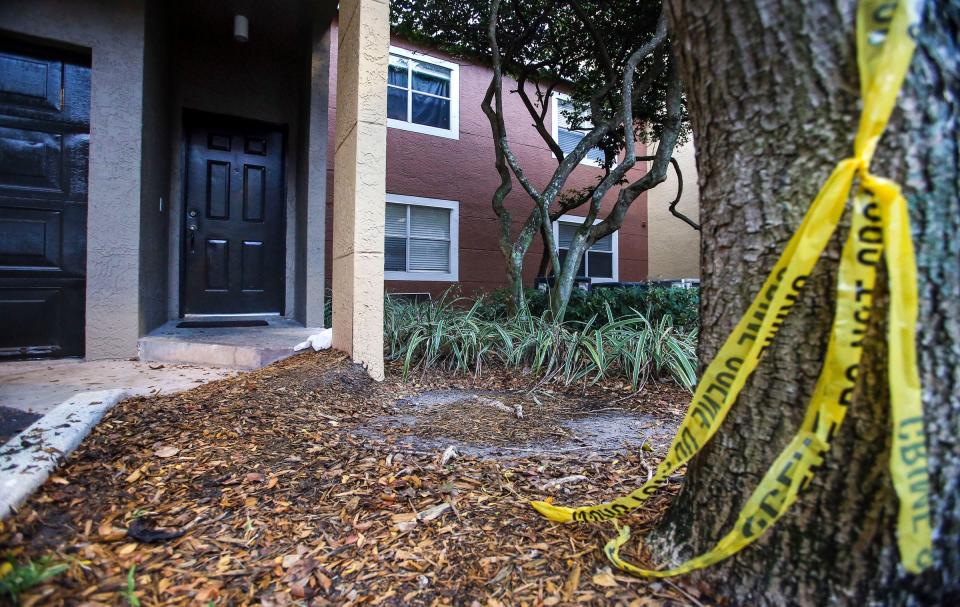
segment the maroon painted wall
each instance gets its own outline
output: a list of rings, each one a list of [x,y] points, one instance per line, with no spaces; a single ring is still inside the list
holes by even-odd
[[[500,183],[494,166],[495,154],[489,124],[480,106],[491,76],[490,69],[393,37],[392,46],[418,51],[459,65],[459,141],[389,127],[387,134],[387,193],[459,201],[459,281],[461,294],[468,295],[505,286],[504,261],[497,242],[498,220],[491,206],[491,196]],[[528,177],[536,186],[543,187],[556,167],[556,160],[532,125],[532,120],[517,95],[505,96],[504,103],[510,143]],[[647,275],[647,202],[645,193],[631,206],[619,235],[619,277],[621,281],[644,280]],[[386,281],[386,289],[391,292],[414,293],[430,292],[435,298],[454,283],[430,281]],[[331,36],[329,141],[334,141],[336,102],[337,26],[334,21]],[[532,202],[515,180],[514,186],[505,203],[513,214],[516,231],[528,215]],[[567,189],[580,189],[595,182],[602,169],[580,164],[567,181]],[[333,148],[328,160],[327,259],[332,259]],[[532,286],[542,253],[542,245],[538,236],[525,259],[524,275],[528,285]],[[615,190],[604,199],[601,218],[612,206],[617,196]],[[640,168],[630,172],[631,181],[643,174]],[[505,91],[517,88],[514,81],[504,82]],[[328,263],[326,271],[329,282],[332,264]],[[585,215],[584,210],[571,214]]]

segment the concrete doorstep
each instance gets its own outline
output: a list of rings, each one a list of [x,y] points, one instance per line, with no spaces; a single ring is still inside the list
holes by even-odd
[[[295,345],[320,332],[321,328],[304,327],[288,319],[270,319],[267,327],[183,328],[178,326],[181,321],[171,321],[138,340],[138,353],[140,361],[146,361],[248,370],[257,369],[293,355]]]
[[[63,402],[6,443],[0,450],[0,519],[5,518],[27,499],[32,492],[43,484],[60,463],[73,451],[103,417],[105,413],[123,399],[138,392],[125,389],[113,389],[78,394]]]

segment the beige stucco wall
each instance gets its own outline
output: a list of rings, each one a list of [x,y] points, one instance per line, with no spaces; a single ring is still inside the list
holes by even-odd
[[[96,0],[85,2],[70,0],[3,0],[0,4],[0,28],[56,43],[65,43],[89,50],[92,64],[91,83],[91,117],[88,194],[86,304],[85,322],[86,357],[92,359],[136,356],[139,333],[140,228],[144,29],[144,4],[125,0]]]
[[[699,278],[699,241],[700,233],[670,213],[669,206],[677,194],[677,180],[675,172],[671,166],[666,181],[648,192],[648,275],[650,280],[667,279]],[[683,180],[683,191],[677,209],[696,222],[699,216],[699,204],[694,146],[692,140],[675,150],[674,157],[678,162]]]

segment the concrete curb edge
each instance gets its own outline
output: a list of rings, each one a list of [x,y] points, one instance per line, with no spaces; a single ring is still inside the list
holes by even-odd
[[[27,499],[36,489],[42,485],[57,467],[82,441],[109,410],[124,398],[136,395],[136,391],[121,388],[80,393],[61,403],[23,431],[10,439],[0,450],[0,520],[5,518]]]

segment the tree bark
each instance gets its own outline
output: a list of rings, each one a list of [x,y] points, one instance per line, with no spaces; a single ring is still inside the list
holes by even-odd
[[[884,350],[885,276],[881,271],[871,323],[855,399],[818,476],[787,515],[759,541],[728,560],[691,575],[709,592],[734,605],[852,605],[949,604],[960,599],[960,256],[960,157],[957,136],[960,111],[960,3],[944,1],[928,2],[910,75],[872,166],[873,173],[899,181],[910,203],[920,282],[919,358],[927,430],[935,565],[918,577],[903,572],[894,537],[897,505],[888,473],[890,432]],[[749,303],[837,160],[851,156],[859,109],[853,1],[727,0],[723,2],[669,0],[670,27],[689,106],[697,152],[702,222],[701,365],[710,361]],[[820,367],[830,329],[842,229],[810,278],[799,301],[718,434],[688,467],[684,488],[648,542],[659,563],[676,563],[707,550],[729,530],[752,489],[800,424]]]

